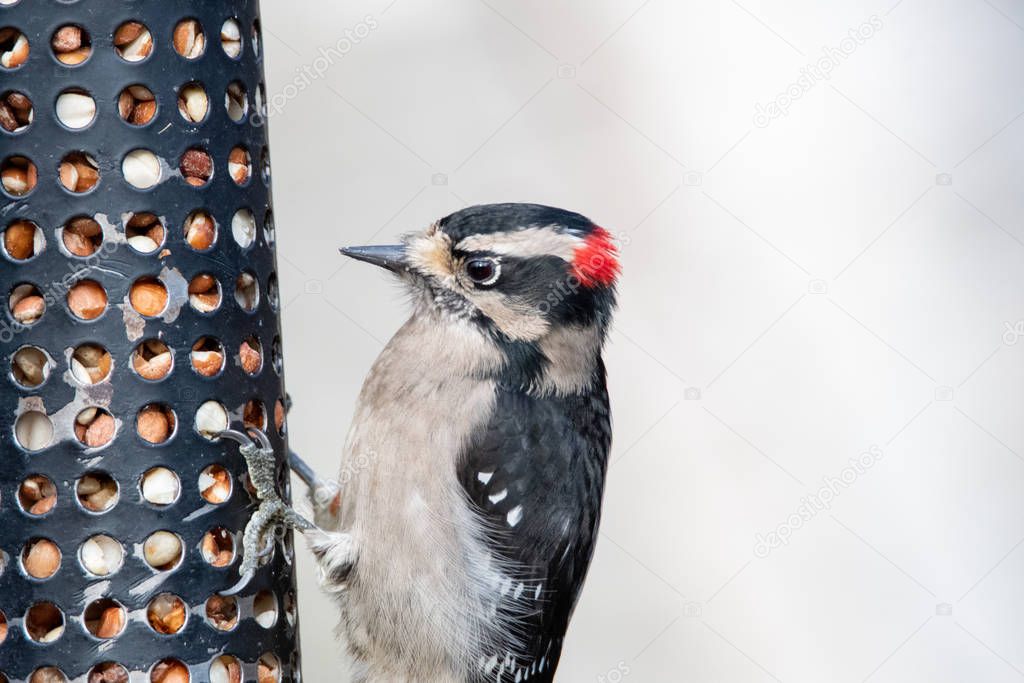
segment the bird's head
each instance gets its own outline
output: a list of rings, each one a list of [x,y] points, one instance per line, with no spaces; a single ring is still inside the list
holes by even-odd
[[[580,214],[535,204],[498,204],[469,207],[441,219],[424,230],[406,235],[401,244],[389,246],[349,247],[342,250],[345,255],[383,267],[399,275],[409,285],[420,306],[444,316],[473,324],[500,344],[539,349],[574,332],[594,335],[599,352],[615,305],[615,286],[620,268],[611,234]]]

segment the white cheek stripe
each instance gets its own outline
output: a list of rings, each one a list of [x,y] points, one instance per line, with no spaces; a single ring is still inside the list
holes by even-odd
[[[524,258],[547,256],[556,256],[568,262],[572,261],[576,249],[584,244],[583,238],[564,232],[559,232],[555,226],[531,227],[519,230],[479,235],[472,235],[463,239],[456,245],[456,249],[469,252],[478,251],[486,251],[498,254]]]

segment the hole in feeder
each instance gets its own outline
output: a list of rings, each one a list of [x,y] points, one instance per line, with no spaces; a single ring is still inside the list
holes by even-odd
[[[242,683],[242,671],[240,662],[236,657],[229,655],[221,655],[212,661],[210,666],[209,673],[210,683]]]
[[[207,184],[213,175],[213,162],[208,152],[199,148],[190,148],[184,152],[179,163],[179,170],[186,183],[194,187],[201,187]]]
[[[15,423],[15,435],[19,444],[27,451],[40,451],[50,445],[53,439],[54,430],[52,422],[47,415],[39,411],[27,411],[18,417]]]
[[[139,62],[149,56],[153,48],[153,38],[148,28],[142,23],[135,21],[127,21],[118,26],[113,35],[113,44],[120,57],[128,62]]]
[[[179,498],[181,486],[178,475],[170,469],[163,467],[156,467],[149,470],[143,475],[140,487],[143,499],[152,504],[164,506],[174,503]]]
[[[34,670],[27,683],[68,683],[68,679],[64,673],[58,668],[54,666],[44,666]]]
[[[209,109],[209,100],[205,89],[199,82],[190,82],[180,88],[178,94],[178,106],[179,112],[184,119],[192,123],[201,123],[207,116]]]
[[[237,244],[244,249],[250,247],[255,240],[256,234],[256,222],[253,214],[248,208],[244,208],[237,211],[232,218],[232,234]]]
[[[265,92],[265,86],[263,82],[260,82],[257,86],[254,96],[254,103],[257,111],[265,121],[267,114],[265,103],[266,101]]]
[[[262,365],[262,347],[259,339],[255,336],[248,336],[241,344],[239,350],[239,360],[243,369],[247,374],[254,375],[259,373]]]
[[[235,283],[235,299],[239,306],[244,310],[250,312],[254,311],[258,305],[259,301],[259,286],[256,278],[250,271],[245,271],[238,276]]]
[[[191,248],[200,251],[204,251],[210,248],[215,243],[217,236],[217,226],[210,214],[204,210],[196,210],[189,214],[183,227],[186,241]]]
[[[219,307],[221,302],[221,291],[219,283],[212,275],[203,273],[193,277],[188,286],[189,300],[191,306],[200,313],[211,313]]]
[[[274,369],[277,374],[281,374],[283,370],[283,361],[282,344],[280,336],[275,336],[272,342],[272,364]]]
[[[101,247],[103,240],[102,228],[98,222],[89,216],[81,215],[72,218],[66,222],[62,230],[62,241],[68,252],[75,256],[86,257],[93,255]]]
[[[51,602],[39,602],[31,606],[26,613],[24,619],[24,625],[26,632],[31,640],[41,643],[51,643],[60,638],[64,631],[65,625],[64,615],[58,607]]]
[[[151,122],[157,113],[157,104],[155,95],[149,88],[140,84],[134,84],[123,89],[120,93],[118,99],[118,111],[121,118],[128,123],[135,126],[143,126]]]
[[[158,444],[166,442],[174,432],[176,424],[176,418],[171,408],[163,404],[152,403],[145,406],[139,411],[136,420],[136,429],[139,436],[144,440],[152,444]]]
[[[178,659],[168,658],[161,661],[154,666],[150,673],[150,679],[151,683],[190,683],[190,674],[187,666]]]
[[[24,479],[21,483],[18,490],[18,500],[22,509],[30,515],[39,516],[46,514],[55,506],[57,499],[57,490],[53,481],[44,475],[34,474]]]
[[[125,181],[133,187],[142,190],[152,188],[160,182],[162,174],[160,161],[152,151],[140,148],[130,151],[124,158],[122,162],[122,173]]]
[[[266,427],[266,410],[264,404],[257,399],[251,399],[245,403],[243,410],[243,422],[246,427],[263,431]]]
[[[71,371],[76,380],[83,385],[90,385],[100,383],[109,377],[112,366],[112,358],[110,353],[101,346],[89,343],[80,345],[73,351],[70,361]]]
[[[163,224],[155,214],[147,212],[139,212],[132,215],[125,224],[125,232],[128,244],[135,250],[141,253],[148,254],[156,251],[164,241],[165,233]]]
[[[257,17],[253,22],[251,31],[252,33],[252,45],[254,54],[258,57],[260,56],[260,50],[262,35],[261,21]]]
[[[201,496],[206,501],[213,504],[222,504],[230,498],[232,491],[232,480],[230,474],[224,467],[215,464],[205,468],[200,475],[198,483]]]
[[[276,624],[278,617],[278,608],[276,596],[271,592],[267,590],[262,590],[255,596],[253,606],[254,617],[257,623],[264,628],[270,629]]]
[[[221,28],[221,44],[224,51],[231,59],[237,59],[241,56],[242,48],[241,30],[237,21],[233,18],[229,18],[223,24]]]
[[[61,551],[53,541],[45,538],[35,538],[28,541],[22,550],[21,559],[22,566],[26,574],[36,579],[44,580],[53,576],[59,569],[62,557]]]
[[[205,377],[212,377],[219,373],[223,365],[224,357],[223,347],[219,341],[212,337],[202,337],[192,346],[191,357],[192,367],[197,373]]]
[[[244,85],[239,81],[233,81],[227,87],[225,94],[225,108],[230,119],[235,122],[242,122],[248,111],[247,91]]]
[[[6,69],[16,69],[27,61],[30,51],[30,46],[27,37],[18,29],[11,27],[0,28],[0,66]]]
[[[83,280],[73,285],[69,290],[67,296],[67,303],[72,313],[77,317],[84,320],[92,320],[100,317],[106,309],[108,301],[106,291],[98,282],[91,280]]]
[[[284,609],[286,620],[290,626],[295,626],[297,614],[296,605],[296,598],[294,593],[289,591],[284,598]]]
[[[0,97],[0,125],[7,133],[19,133],[32,123],[33,117],[33,106],[30,98],[18,91],[6,91]]]
[[[107,598],[92,601],[86,608],[83,615],[83,620],[88,632],[96,638],[105,639],[112,639],[120,635],[126,626],[127,616],[124,607],[114,600]]]
[[[119,488],[117,483],[107,472],[93,471],[87,473],[80,478],[76,485],[76,495],[79,502],[84,509],[90,512],[99,513],[107,512],[115,506],[119,499]]]
[[[147,538],[143,545],[144,557],[149,566],[160,571],[167,571],[177,566],[183,557],[183,545],[181,539],[174,533],[162,530],[154,533]]]
[[[265,184],[269,184],[271,177],[271,169],[269,151],[268,147],[263,147],[261,154],[261,174]]]
[[[90,669],[86,683],[129,683],[130,677],[126,668],[120,664],[115,662],[104,662]]]
[[[144,379],[151,381],[157,381],[162,379],[170,373],[173,365],[173,357],[169,348],[163,341],[154,338],[144,340],[136,346],[132,356],[132,366],[136,373]]]
[[[94,119],[96,114],[96,101],[85,91],[78,88],[66,89],[57,97],[55,110],[58,120],[69,129],[78,130],[88,127]]]
[[[173,44],[176,52],[187,59],[197,59],[205,52],[205,35],[199,21],[193,18],[189,18],[181,21],[176,25],[173,34]]]
[[[119,571],[123,563],[124,555],[124,549],[121,544],[110,536],[100,534],[90,537],[80,547],[78,552],[79,562],[86,571],[95,576],[109,576]]]
[[[19,155],[13,155],[4,159],[0,167],[0,183],[7,194],[16,197],[26,196],[36,187],[38,178],[36,165],[26,157]]]
[[[28,388],[38,387],[46,381],[54,364],[46,352],[35,346],[25,346],[16,351],[12,358],[11,365],[12,375],[17,383],[23,387]]]
[[[284,401],[279,398],[275,403],[274,419],[276,428],[280,435],[284,435],[286,432],[286,411]]]
[[[106,445],[112,441],[115,434],[116,424],[112,415],[104,409],[96,407],[88,407],[79,412],[75,419],[74,432],[79,442],[89,448],[98,448]]]
[[[67,153],[62,159],[59,166],[59,179],[64,188],[73,193],[80,194],[88,192],[96,187],[100,179],[98,164],[92,156],[81,151]]]
[[[242,186],[248,182],[251,176],[252,170],[251,159],[248,150],[242,146],[236,146],[230,151],[228,161],[228,168],[229,174],[232,179],[237,185]]]
[[[139,314],[145,317],[156,317],[163,313],[167,305],[169,297],[165,285],[155,277],[146,276],[138,279],[132,284],[129,294],[129,299],[132,306]]]
[[[217,527],[206,532],[203,538],[201,548],[203,558],[206,562],[215,567],[224,567],[229,565],[234,558],[234,542],[229,532],[224,527]]]
[[[257,669],[257,679],[258,683],[280,683],[282,675],[280,661],[277,656],[271,653],[266,653],[259,658]]]
[[[279,303],[279,288],[277,274],[272,272],[268,278],[267,291],[268,301],[274,310],[277,310]]]
[[[273,214],[272,210],[268,209],[265,215],[264,222],[264,236],[267,246],[274,246],[276,239],[276,234]]]
[[[223,596],[215,594],[208,599],[205,606],[205,611],[207,622],[214,628],[221,631],[230,631],[237,625],[238,619],[238,607],[236,598],[232,596]]]
[[[200,405],[196,413],[194,426],[197,432],[204,437],[211,440],[215,439],[218,433],[228,428],[229,421],[227,412],[223,405],[214,400],[209,400]]]
[[[71,24],[67,24],[57,29],[51,38],[51,47],[57,60],[66,66],[76,66],[86,61],[92,55],[91,40],[88,32],[79,26]]]
[[[163,593],[154,598],[147,607],[147,619],[152,629],[158,633],[166,635],[171,635],[180,632],[185,625],[187,614],[186,607],[181,598],[169,593]]]
[[[3,245],[6,252],[13,260],[22,261],[28,260],[42,252],[45,247],[45,238],[43,232],[33,221],[19,219],[11,222],[4,231],[3,238]]]

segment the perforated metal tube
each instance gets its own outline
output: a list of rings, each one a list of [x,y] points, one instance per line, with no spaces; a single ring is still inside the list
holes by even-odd
[[[223,655],[237,661],[245,681],[300,681],[290,533],[238,599],[237,618],[229,626],[207,615],[207,600],[236,581],[241,533],[255,505],[245,486],[245,466],[235,444],[211,441],[196,426],[197,412],[216,423],[222,406],[236,428],[245,422],[265,428],[279,457],[282,494],[289,497],[273,237],[266,131],[260,111],[265,100],[257,2],[242,0],[115,2],[95,0],[0,0],[0,228],[5,229],[0,270],[0,356],[8,369],[0,401],[0,543],[7,562],[0,577],[0,607],[6,620],[6,636],[0,646],[0,670],[11,681],[49,682],[54,667],[70,681],[119,681],[116,666],[101,667],[110,661],[130,673],[131,681],[210,682],[212,663]],[[214,680],[234,680],[232,659],[216,663]],[[205,38],[197,47],[196,26]]]

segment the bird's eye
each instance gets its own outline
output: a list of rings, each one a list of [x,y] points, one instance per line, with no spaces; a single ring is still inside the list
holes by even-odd
[[[479,285],[490,285],[496,282],[500,274],[500,267],[498,262],[493,259],[472,259],[466,265],[466,272],[469,278],[475,283]]]

